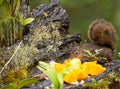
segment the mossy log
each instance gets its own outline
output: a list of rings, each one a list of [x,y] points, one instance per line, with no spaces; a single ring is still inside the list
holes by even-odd
[[[81,38],[80,34],[73,35],[73,36],[68,33],[68,27],[69,25],[68,16],[65,10],[60,6],[58,2],[56,3],[57,0],[51,0],[50,4],[48,5],[45,4],[38,7],[31,12],[33,14],[30,16],[35,18],[35,21],[28,26],[27,29],[29,29],[29,33],[28,34],[24,36],[23,40],[19,43],[13,45],[9,47],[4,48],[0,50],[1,59],[0,60],[0,87],[4,87],[4,85],[6,85],[12,82],[18,82],[29,76],[31,72],[32,71],[31,66],[36,66],[36,63],[41,60],[46,61],[54,60],[57,61],[62,61],[62,59],[68,58],[70,54],[70,50],[72,50],[73,46],[80,44]],[[19,44],[20,44],[20,46],[15,54],[14,53],[15,51]],[[39,9],[40,14],[34,12]],[[43,15],[46,13],[48,16]],[[10,60],[11,58],[11,62]]]
[[[1,80],[6,80],[3,82],[13,82],[14,80],[14,78],[9,80],[9,77],[11,77],[17,74],[8,74],[10,73],[14,71],[15,71],[15,73],[19,70],[24,69],[28,70],[28,66],[29,67],[34,64],[41,60],[45,61],[48,60],[53,60],[60,61],[61,57],[64,57],[65,59],[65,53],[67,53],[66,58],[69,57],[70,48],[72,51],[72,47],[75,43],[74,44],[75,40],[73,39],[74,42],[66,44],[67,46],[66,48],[62,46],[61,46],[64,41],[62,40],[64,39],[60,34],[57,27],[59,27],[59,22],[54,23],[50,22],[51,23],[47,26],[41,26],[41,27],[34,30],[29,38],[28,42],[24,44],[24,39],[23,42],[10,63],[7,66],[1,74],[0,78],[1,77],[2,78]],[[16,48],[17,44],[13,46],[5,49],[2,52],[1,50],[1,54],[0,69],[2,69],[6,62],[9,61],[10,58],[14,52]],[[21,75],[20,76],[16,76],[16,78],[19,78]],[[27,39],[27,37],[24,38]],[[22,72],[21,74],[24,72],[20,71]],[[26,76],[25,76],[23,77],[28,77]],[[7,77],[8,79],[6,79]],[[1,82],[3,81],[0,81]]]

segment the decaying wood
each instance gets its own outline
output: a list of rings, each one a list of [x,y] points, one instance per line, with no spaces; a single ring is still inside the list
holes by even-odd
[[[49,22],[52,22],[50,21],[54,22],[59,21],[61,25],[60,28],[57,29],[60,31],[60,34],[65,35],[69,33],[68,29],[69,25],[69,20],[68,15],[65,10],[66,9],[63,9],[60,5],[59,0],[50,0],[50,4],[43,4],[39,6],[34,9],[33,10],[31,13],[31,17],[34,17],[36,19],[31,25],[32,28],[38,27],[42,25],[43,25],[47,26]]]

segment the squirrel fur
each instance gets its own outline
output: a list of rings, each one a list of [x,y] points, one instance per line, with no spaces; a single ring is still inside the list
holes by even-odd
[[[102,19],[97,20],[93,21],[91,25],[89,26],[88,35],[89,40],[93,43],[98,45],[105,46],[113,50],[114,50],[114,42],[115,42],[117,37],[115,28],[114,27],[112,24]]]
[[[88,50],[92,53],[95,53],[96,48],[97,49],[99,49],[97,50],[102,49],[99,53],[98,56],[105,58],[107,58],[107,61],[110,62],[112,61],[114,54],[115,47],[114,46],[114,42],[116,41],[117,37],[117,35],[116,30],[112,24],[102,19],[100,19],[93,21],[90,25],[88,31],[88,37],[91,42],[92,43],[86,44],[80,44],[80,46],[74,48],[75,51],[75,49],[78,50],[73,53],[72,52],[72,56],[78,57],[82,55],[79,54],[83,54],[83,50],[86,49],[84,50]]]

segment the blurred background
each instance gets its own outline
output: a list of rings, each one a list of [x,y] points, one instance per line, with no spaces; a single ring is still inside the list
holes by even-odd
[[[120,27],[120,0],[60,0],[62,7],[64,7],[65,10],[66,8],[67,14],[68,12],[70,22],[70,26],[69,31],[70,29],[71,34],[78,33],[80,33],[82,35],[83,43],[87,41],[88,42],[87,32],[89,25],[93,20],[102,18],[112,23],[116,29],[117,30],[118,38],[116,44],[115,42],[116,48],[116,52],[115,59],[119,58],[118,57],[117,54],[120,50],[119,43],[120,45],[120,37],[119,39],[120,33],[120,29],[119,31]],[[43,3],[49,3],[49,0],[30,0],[31,8],[31,10],[37,6]]]

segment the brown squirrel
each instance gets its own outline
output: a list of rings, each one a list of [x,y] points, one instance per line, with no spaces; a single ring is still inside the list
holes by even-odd
[[[93,21],[91,25],[89,27],[88,33],[88,37],[92,43],[93,42],[95,44],[103,46],[105,46],[112,49],[113,51],[114,49],[114,42],[115,42],[117,37],[115,28],[114,28],[112,24],[102,19],[97,20]]]
[[[99,53],[98,56],[100,56],[108,59],[106,60],[109,62],[111,62],[114,55],[114,43],[116,40],[117,36],[116,31],[113,25],[110,23],[102,19],[100,19],[93,21],[92,24],[90,24],[88,32],[88,37],[91,42],[90,44],[81,44],[81,46],[79,46],[79,50],[78,48],[74,48],[78,50],[76,51],[74,52],[72,56],[77,56],[77,57],[81,54],[83,54],[83,49],[89,50],[91,53],[95,53],[96,48],[97,49],[99,49],[97,50],[102,49]]]

